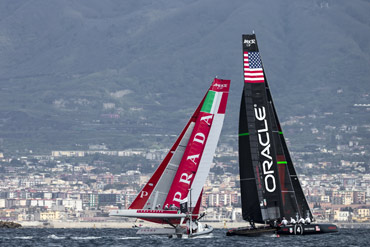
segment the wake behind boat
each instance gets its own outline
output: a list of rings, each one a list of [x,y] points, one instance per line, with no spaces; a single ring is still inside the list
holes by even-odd
[[[224,80],[216,78],[178,138],[162,162],[152,176],[139,193],[128,209],[124,210],[114,210],[110,212],[110,216],[130,217],[142,219],[154,223],[169,225],[169,228],[140,228],[136,234],[155,234],[182,237],[194,237],[210,233],[214,230],[211,226],[205,225],[198,221],[205,215],[199,213],[204,183],[208,175],[218,141],[222,127],[224,118],[230,85],[230,80]]]
[[[244,87],[241,101],[239,125],[239,156],[240,182],[242,202],[242,218],[250,223],[250,227],[231,229],[227,232],[227,236],[236,235],[254,236],[274,233],[283,234],[311,234],[337,232],[338,228],[333,224],[320,224],[312,223],[314,219],[304,194],[287,147],[285,140],[277,115],[265,74],[259,52],[255,34],[243,35],[243,49]],[[255,223],[265,224],[263,227],[256,227]]]

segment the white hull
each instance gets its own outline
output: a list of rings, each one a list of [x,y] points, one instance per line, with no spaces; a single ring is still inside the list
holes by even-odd
[[[150,228],[144,227],[146,228],[141,228],[135,233],[138,235],[167,235],[167,236],[171,235],[175,235],[176,233],[176,229],[174,228]]]
[[[213,227],[208,225],[204,226],[203,228],[202,224],[198,223],[199,228],[194,232],[190,234],[186,228],[178,226],[175,228],[150,228],[144,227],[139,229],[136,233],[136,234],[141,235],[165,235],[169,237],[170,238],[194,238],[202,236],[207,235],[213,232]]]
[[[212,226],[208,226],[208,227],[203,229],[202,231],[194,233],[190,235],[189,234],[189,238],[195,238],[201,236],[207,235],[213,232],[213,228]]]
[[[141,210],[132,209],[128,209],[126,210],[114,210],[110,211],[109,216],[127,217],[138,218],[142,218],[151,219],[149,218],[156,219],[181,219],[186,217],[186,214],[182,213],[178,213],[177,211],[172,210],[145,210],[139,209]]]

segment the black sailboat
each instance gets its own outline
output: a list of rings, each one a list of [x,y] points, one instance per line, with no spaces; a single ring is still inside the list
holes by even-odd
[[[240,182],[242,201],[242,218],[250,223],[250,227],[229,230],[226,235],[248,235],[253,236],[268,232],[276,232],[280,234],[305,234],[337,232],[339,228],[332,224],[319,224],[313,223],[314,219],[304,194],[290,156],[272,98],[261,60],[255,34],[243,35],[243,67],[244,87],[241,101],[239,125],[239,152]],[[265,227],[256,228],[255,223],[265,224]]]

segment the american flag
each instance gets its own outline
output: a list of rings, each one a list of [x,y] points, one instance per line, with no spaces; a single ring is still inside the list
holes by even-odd
[[[264,76],[262,67],[262,63],[260,57],[259,52],[244,52],[244,82],[247,83],[264,83]]]

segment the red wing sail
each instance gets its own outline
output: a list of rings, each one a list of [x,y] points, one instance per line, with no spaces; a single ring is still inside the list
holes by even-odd
[[[172,213],[178,213],[173,206],[179,208],[181,199],[187,198],[189,189],[192,190],[191,204],[194,208],[192,213],[194,218],[198,217],[201,200],[202,189],[209,172],[222,127],[228,96],[230,85],[230,81],[216,78],[199,105],[163,161],[139,193],[131,205],[128,210],[118,210],[111,213],[112,216],[135,217],[158,223],[177,224],[182,223],[186,216],[183,212],[176,216]]]
[[[200,195],[211,165],[222,127],[230,85],[230,80],[223,80],[215,78],[212,84],[203,103],[188,143],[169,191],[164,205],[170,205],[172,204],[178,206],[182,200],[188,197],[189,189],[192,189],[192,205],[196,204]]]

